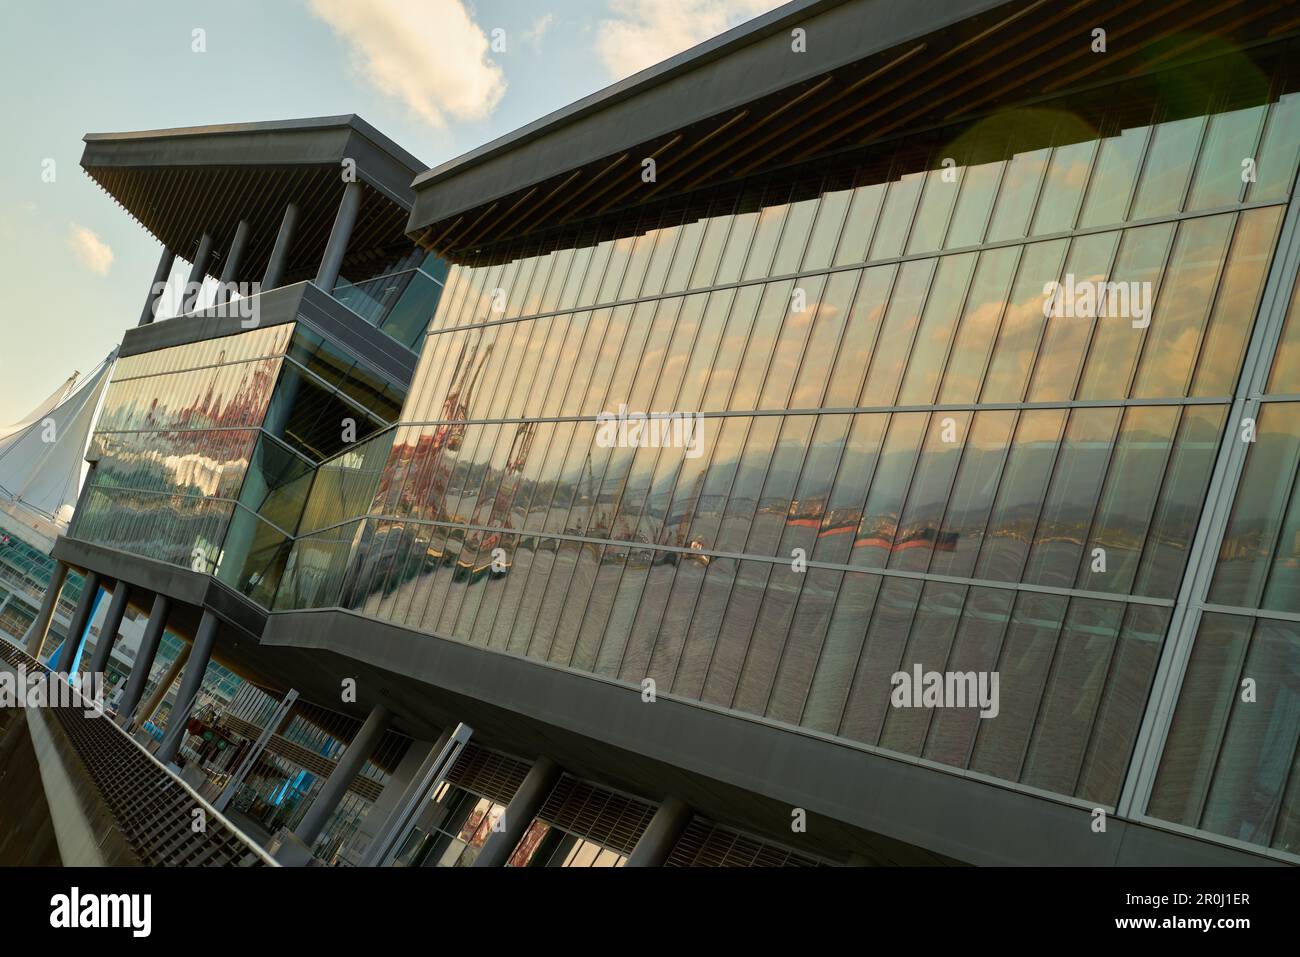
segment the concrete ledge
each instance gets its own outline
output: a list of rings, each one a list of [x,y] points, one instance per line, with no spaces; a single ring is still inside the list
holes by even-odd
[[[1093,833],[1091,809],[1080,802],[1025,791],[901,756],[873,752],[825,736],[789,729],[748,717],[662,696],[649,706],[634,688],[537,662],[423,634],[340,610],[271,614],[263,638],[263,645],[326,650],[423,684],[432,698],[442,694],[479,702],[504,712],[520,725],[539,723],[774,800],[953,860],[982,865],[1258,865],[1278,863],[1264,856],[1112,817],[1104,834]]]

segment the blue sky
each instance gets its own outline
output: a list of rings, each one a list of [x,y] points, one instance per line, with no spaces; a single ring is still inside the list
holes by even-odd
[[[0,170],[0,282],[7,302],[0,324],[0,425],[16,420],[77,369],[87,373],[137,320],[160,249],[151,237],[90,180],[78,166],[84,134],[357,112],[431,166],[449,159],[774,6],[778,0],[240,0],[115,0],[107,3],[0,0],[1,115],[9,131]],[[504,30],[505,52],[492,51],[493,30]],[[195,30],[202,30],[203,52],[195,51]]]

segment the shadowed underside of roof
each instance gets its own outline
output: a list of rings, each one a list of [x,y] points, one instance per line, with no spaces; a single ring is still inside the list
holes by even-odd
[[[1258,0],[1249,4],[1200,0],[982,0],[804,0],[791,4],[419,177],[410,233],[426,248],[457,261],[472,257],[481,245],[536,235],[618,210],[853,150],[912,131],[931,129],[1100,84],[1145,75],[1177,64],[1292,34],[1300,27],[1300,6],[1288,0]],[[796,27],[806,30],[807,53],[794,52],[791,32]],[[1093,29],[1106,29],[1106,53],[1092,51]],[[641,178],[646,157],[656,160],[656,181],[648,184]]]
[[[356,178],[365,185],[363,202],[350,245],[355,263],[363,261],[367,253],[402,240],[413,197],[409,184],[423,164],[355,116],[139,132],[88,135],[81,163],[86,172],[152,235],[183,259],[192,260],[205,230],[213,237],[213,257],[208,272],[217,276],[241,218],[251,223],[249,242],[236,281],[258,281],[266,269],[286,204],[298,204],[300,218],[288,268],[289,275],[313,269],[322,256],[344,187],[345,159],[355,163]]]

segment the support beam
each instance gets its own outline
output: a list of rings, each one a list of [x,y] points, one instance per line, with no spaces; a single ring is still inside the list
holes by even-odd
[[[204,232],[200,241],[185,287],[179,315],[184,315],[192,311],[198,298],[201,286],[207,274],[207,268],[211,259],[212,245],[212,237],[208,232]]]
[[[626,861],[625,867],[658,867],[663,865],[692,817],[691,809],[677,797],[669,796],[659,807]]]
[[[83,670],[93,675],[103,672],[108,662],[126,610],[130,589],[129,583],[119,579],[112,592],[112,599],[94,651],[87,665]]]
[[[209,609],[205,609],[192,644],[188,661],[183,672],[175,702],[168,718],[165,735],[155,756],[164,763],[174,760],[184,736],[188,719],[199,691],[215,645],[219,623],[215,614]]]
[[[262,280],[262,291],[268,291],[280,286],[287,268],[288,261],[300,213],[298,206],[291,202],[286,205],[282,220],[269,260],[267,268]]]
[[[251,770],[273,736],[287,719],[298,696],[296,689],[290,689],[271,716],[258,738],[247,751],[236,769],[231,775],[226,786],[212,805],[220,812],[224,812],[230,801],[240,788],[247,774]]]
[[[161,705],[168,692],[188,660],[192,650],[192,644],[185,643],[176,657],[171,663],[150,696],[139,710],[134,723],[136,727],[141,727],[146,723],[150,721]]]
[[[100,576],[91,570],[85,577],[81,595],[68,628],[67,633],[55,671],[63,673],[69,673],[88,627],[100,586]]]
[[[461,722],[455,726],[447,728],[426,754],[419,767],[379,828],[361,860],[363,866],[389,866],[420,819],[421,815],[455,763],[472,735],[472,729]]]
[[[164,246],[137,326],[149,325],[155,320],[158,306],[173,266],[175,255],[171,250]]]
[[[294,832],[294,836],[309,849],[320,835],[351,782],[361,770],[364,764],[382,737],[389,723],[390,713],[384,705],[376,704],[339,760],[334,770],[326,780]]]
[[[224,261],[216,296],[216,303],[224,303],[230,300],[230,287],[236,282],[242,258],[247,246],[250,232],[250,225],[247,220],[241,219],[237,226],[235,234]]]
[[[117,708],[117,713],[124,726],[128,725],[144,691],[161,639],[166,627],[171,602],[164,594],[156,594],[133,666]]]
[[[68,572],[68,565],[62,561],[57,561],[52,577],[48,584],[38,613],[24,635],[22,642],[26,652],[34,658],[39,659],[43,644],[47,635],[50,623]]]
[[[341,268],[360,208],[362,197],[362,187],[359,182],[353,181],[346,184],[329,239],[314,283],[327,293],[332,293],[337,282]]]
[[[500,867],[504,865],[535,817],[560,776],[561,770],[553,761],[544,756],[538,758],[524,779],[503,815],[505,824],[502,830],[491,834],[480,851],[473,867]]]

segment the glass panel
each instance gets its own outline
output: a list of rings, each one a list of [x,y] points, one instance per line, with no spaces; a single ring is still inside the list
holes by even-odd
[[[1080,202],[1087,184],[1098,145],[1097,139],[1087,139],[1080,142],[1058,146],[1053,149],[1044,184],[1031,231],[1033,235],[1042,235],[1072,230],[1079,212]]]
[[[901,255],[909,233],[926,172],[906,173],[898,179],[890,183],[884,205],[871,247],[870,259],[875,260],[891,258]],[[850,226],[855,225],[850,212]]]
[[[1057,460],[1055,476],[1044,501],[1024,575],[1024,581],[1037,584],[1071,587],[1074,583],[1083,553],[1084,539],[1090,526],[1106,470],[1112,454],[1120,410],[1111,408],[1101,409],[1079,408],[1072,411],[1064,440]]]
[[[1267,106],[1259,105],[1218,114],[1210,118],[1208,130],[1197,166],[1197,171],[1187,205],[1189,210],[1214,208],[1238,203],[1246,186],[1243,177],[1242,160],[1256,155],[1256,146],[1267,110]]]
[[[1136,397],[1181,396],[1186,394],[1198,355],[1207,318],[1232,233],[1234,216],[1224,215],[1187,221],[1180,225],[1165,277],[1160,285],[1161,293],[1145,334],[1147,340],[1133,393]]]
[[[1027,235],[1029,222],[1035,206],[1039,190],[1051,151],[1047,148],[1016,154],[1007,165],[987,236],[989,242],[1023,237]]]
[[[1120,134],[1103,138],[1079,223],[1080,228],[1123,222],[1126,217],[1135,179],[1150,135],[1150,127],[1137,127],[1123,130]]]
[[[1176,213],[1181,210],[1191,171],[1206,124],[1206,116],[1194,116],[1161,123],[1155,127],[1147,152],[1141,180],[1129,219],[1137,220]]]

